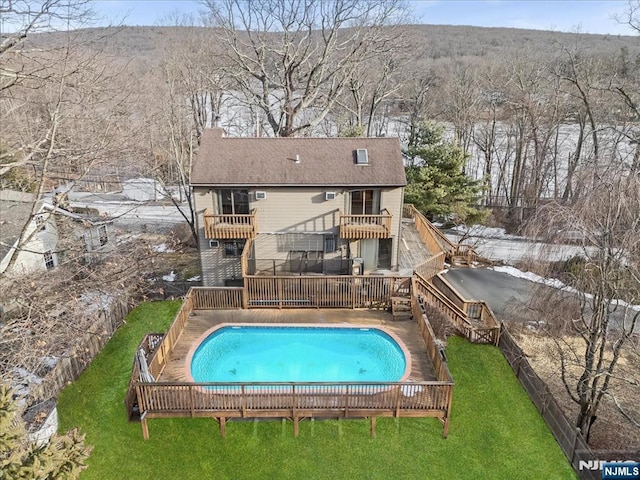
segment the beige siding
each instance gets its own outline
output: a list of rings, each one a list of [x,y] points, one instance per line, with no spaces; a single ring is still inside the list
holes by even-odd
[[[263,188],[250,188],[250,208],[257,211],[258,236],[255,243],[255,259],[279,259],[287,257],[289,249],[284,247],[285,233],[315,233],[339,235],[340,213],[348,213],[349,189],[310,187],[267,187]],[[203,213],[208,207],[217,213],[217,190],[206,187],[194,188],[194,204],[198,214],[197,218],[204,286],[224,285],[224,279],[241,277],[239,259],[225,257],[222,242],[219,248],[209,248],[209,240],[205,238]],[[380,208],[385,208],[392,214],[391,233],[393,239],[392,254],[392,268],[396,269],[398,262],[398,243],[401,221],[403,194],[403,188],[387,188],[381,190]],[[310,235],[305,248],[299,250],[323,250],[323,236]],[[336,258],[346,254],[346,246],[348,242],[337,238],[338,250],[333,254],[327,254],[325,258]],[[266,199],[256,200],[255,191],[266,191]],[[326,201],[326,191],[336,192],[336,198]],[[356,256],[358,249],[357,241],[352,241],[352,256]]]
[[[206,187],[195,187],[194,190],[194,196],[193,194],[195,208],[198,212],[202,211],[207,208],[211,208],[215,212],[217,212],[217,196],[211,193],[215,191],[210,188]]]
[[[251,208],[256,208],[258,217],[257,221],[259,233],[302,232],[315,232],[338,233],[340,209],[344,212],[345,204],[345,196],[342,191],[330,188],[308,187],[287,187],[282,188],[267,188],[263,189],[267,194],[267,199],[255,201],[255,188],[250,194]],[[332,200],[326,200],[324,194],[328,191],[336,192],[336,198]]]
[[[225,257],[224,241],[221,240],[218,247],[212,248],[209,245],[209,240],[204,237],[204,229],[199,226],[198,232],[200,247],[200,256],[202,267],[202,278],[203,286],[211,287],[212,286],[225,286],[225,279],[238,279],[242,277],[240,259],[239,257]]]
[[[385,208],[392,214],[391,233],[393,239],[391,264],[393,270],[397,270],[398,266],[398,254],[402,215],[402,209],[404,192],[404,188],[399,187],[397,188],[383,190],[381,196],[381,208]]]
[[[241,267],[239,258],[225,256],[224,242],[220,241],[219,247],[215,248],[210,248],[209,239],[205,238],[204,229],[204,219],[203,215],[206,208],[210,208],[217,212],[217,207],[216,203],[217,197],[211,189],[207,188],[196,188],[194,191],[194,203],[197,214],[197,225],[202,273],[202,278],[203,286],[224,286],[226,279],[241,278]]]

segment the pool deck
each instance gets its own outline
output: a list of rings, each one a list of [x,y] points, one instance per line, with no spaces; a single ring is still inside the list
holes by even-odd
[[[431,381],[436,380],[435,372],[429,359],[417,325],[413,319],[395,320],[389,312],[364,309],[288,309],[284,310],[272,309],[253,309],[251,310],[198,310],[189,319],[159,380],[182,382],[187,381],[185,361],[191,347],[210,328],[223,323],[258,323],[267,324],[272,323],[295,324],[344,324],[381,326],[397,335],[403,342],[411,354],[412,367],[408,381]]]

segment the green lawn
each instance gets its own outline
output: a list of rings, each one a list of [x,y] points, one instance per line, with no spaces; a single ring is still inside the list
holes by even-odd
[[[436,419],[378,419],[376,439],[369,436],[369,422],[365,420],[322,420],[300,422],[300,437],[294,439],[292,422],[274,421],[233,421],[227,424],[227,437],[223,440],[213,419],[153,419],[149,421],[150,441],[143,441],[140,424],[127,422],[123,402],[135,348],[145,332],[165,332],[179,306],[179,302],[146,303],[132,311],[124,325],[79,379],[62,392],[58,405],[62,431],[78,426],[94,449],[82,479],[154,479],[336,479],[560,479],[575,478],[573,471],[544,423],[497,348],[483,345],[473,345],[460,338],[451,338],[446,352],[455,382],[449,439],[442,439],[442,426]]]

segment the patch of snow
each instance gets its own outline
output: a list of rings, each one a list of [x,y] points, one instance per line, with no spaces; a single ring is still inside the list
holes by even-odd
[[[463,225],[453,227],[451,230],[461,235],[466,235],[474,237],[487,238],[509,239],[520,240],[532,240],[532,239],[520,236],[509,234],[507,234],[504,228],[493,227],[489,227],[482,225],[472,225],[468,227]]]
[[[152,246],[152,251],[156,253],[172,253],[176,251],[174,250],[169,248],[167,244],[166,243],[162,243],[157,245]]]
[[[201,280],[201,276],[200,275],[196,275],[196,276],[188,278],[187,281],[192,282],[196,281],[200,281]]]
[[[46,356],[41,359],[43,363],[48,369],[52,369],[59,362],[59,358],[56,357]]]
[[[86,306],[86,310],[89,312],[97,310],[98,308],[102,310],[106,310],[110,308],[115,298],[113,295],[98,291],[90,291],[82,294],[79,298],[80,303]]]
[[[15,380],[11,383],[11,387],[15,389],[15,393],[20,397],[23,398],[27,396],[32,386],[41,384],[43,380],[42,378],[20,367],[14,367],[9,370],[11,371]]]
[[[171,282],[175,281],[176,277],[176,275],[174,271],[171,271],[169,274],[162,276],[162,280],[169,282]]]

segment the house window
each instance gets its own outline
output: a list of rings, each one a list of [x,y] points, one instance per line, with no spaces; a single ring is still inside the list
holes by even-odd
[[[249,193],[248,189],[221,189],[219,193],[220,211],[221,214],[233,214],[237,215],[242,214],[249,214]]]
[[[108,233],[106,225],[100,225],[98,228],[99,241],[101,246],[107,245],[108,241]]]
[[[362,190],[351,192],[351,215],[375,215],[379,214],[380,208],[380,190]]]
[[[232,241],[224,241],[224,257],[237,257],[241,256],[243,250],[245,245],[246,240],[236,240]]]
[[[324,252],[327,253],[331,253],[336,251],[336,239],[335,235],[325,235],[324,240]]]
[[[55,266],[54,258],[52,253],[51,250],[49,250],[43,253],[44,257],[45,266],[47,270],[53,269]]]

